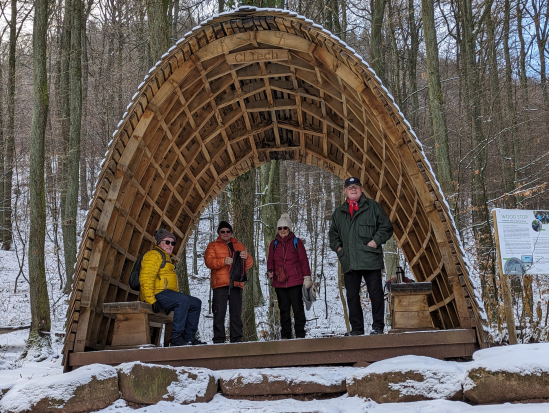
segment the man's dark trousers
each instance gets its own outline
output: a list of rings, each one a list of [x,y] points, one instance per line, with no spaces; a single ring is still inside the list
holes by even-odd
[[[353,331],[364,335],[364,319],[360,299],[360,286],[363,277],[366,282],[371,301],[373,321],[372,328],[384,330],[384,297],[381,273],[381,270],[353,270],[344,274],[344,278],[349,312],[349,320]]]
[[[293,309],[295,323],[294,324],[296,338],[305,338],[305,328],[306,320],[303,299],[302,285],[292,286],[294,287],[282,288],[275,288],[277,296],[280,313],[281,335],[282,339],[292,339],[291,309]]]
[[[197,331],[201,308],[201,299],[171,290],[164,290],[154,296],[163,310],[174,311],[171,338],[176,338],[179,334],[186,342],[194,340]]]
[[[225,327],[225,319],[227,307],[227,301],[229,301],[230,329],[230,342],[241,342],[243,333],[243,325],[241,317],[242,309],[242,289],[238,287],[232,287],[229,294],[229,286],[216,288],[213,291],[213,296],[212,307],[214,319],[213,324],[214,337],[213,338],[213,343],[224,343],[226,338]]]

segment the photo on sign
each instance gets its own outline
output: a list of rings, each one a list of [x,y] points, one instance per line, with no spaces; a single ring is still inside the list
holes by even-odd
[[[534,215],[535,218],[541,222],[541,224],[549,224],[549,211],[533,211]]]
[[[541,220],[537,219],[534,219],[532,222],[532,229],[537,232],[540,232],[542,229],[542,224]]]
[[[505,264],[504,271],[506,274],[511,275],[523,275],[525,271],[525,269],[523,265],[521,260],[515,257],[508,259]]]

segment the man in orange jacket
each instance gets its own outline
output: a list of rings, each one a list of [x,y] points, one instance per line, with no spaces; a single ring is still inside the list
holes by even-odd
[[[230,289],[230,269],[233,262],[233,258],[235,251],[240,251],[240,258],[244,260],[246,269],[252,268],[253,260],[250,254],[246,250],[245,246],[232,237],[232,227],[227,221],[221,221],[217,229],[218,237],[216,241],[209,243],[204,256],[206,266],[211,270],[211,286],[213,290],[213,295],[212,308],[214,316],[213,325],[213,333],[214,331],[213,343],[224,343],[226,338],[224,324],[227,306],[229,300],[230,329],[230,342],[242,342],[242,333],[243,325],[241,317],[242,307],[242,291],[244,288],[244,282],[233,281],[233,285]]]

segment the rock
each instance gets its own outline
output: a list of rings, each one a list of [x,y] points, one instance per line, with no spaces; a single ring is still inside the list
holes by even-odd
[[[465,398],[476,404],[487,404],[538,400],[549,399],[549,345],[545,343],[537,343],[535,344],[525,344],[491,348],[478,351],[472,356],[474,360],[468,370],[468,374],[464,382],[464,394]]]
[[[468,378],[470,382],[466,384],[464,394],[465,398],[476,404],[499,404],[508,402],[531,401],[543,399],[549,399],[549,373],[533,374],[524,374],[501,371],[490,371],[484,368],[476,368],[469,371]]]
[[[181,367],[177,368],[168,366],[146,364],[138,362],[123,363],[117,367],[119,380],[119,384],[123,399],[134,403],[145,404],[155,404],[162,400],[185,404],[200,402],[209,402],[217,392],[217,382],[213,374],[210,370],[202,368]]]
[[[32,379],[27,382],[15,385],[0,399],[0,411],[13,413],[26,412],[49,412],[53,410],[58,410],[66,413],[92,411],[103,409],[107,407],[119,398],[118,379],[116,369],[110,366],[95,364],[82,367],[69,373]]]
[[[465,377],[465,368],[458,363],[439,360],[421,356],[402,356],[374,363],[364,369],[358,369],[346,379],[348,396],[358,396],[371,399],[378,403],[410,402],[414,401],[439,399],[454,400],[462,400],[462,383]]]
[[[248,396],[277,395],[293,395],[317,393],[346,393],[345,377],[355,369],[348,367],[303,367],[299,368],[255,369],[218,371],[219,383],[223,395],[235,397]]]

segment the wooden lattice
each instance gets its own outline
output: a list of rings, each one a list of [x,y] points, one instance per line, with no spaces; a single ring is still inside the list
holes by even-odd
[[[113,319],[102,312],[102,303],[138,300],[138,293],[128,287],[129,272],[136,257],[152,248],[154,230],[164,227],[178,235],[176,250],[180,254],[201,213],[233,179],[248,170],[275,159],[289,159],[326,169],[341,177],[359,176],[368,194],[383,206],[394,225],[396,237],[417,280],[433,282],[428,308],[435,324],[440,329],[466,328],[481,331],[479,310],[450,214],[436,180],[416,138],[391,98],[370,69],[356,54],[323,29],[290,12],[242,8],[232,13],[216,17],[196,28],[166,54],[139,89],[112,142],[104,163],[82,237],[69,309],[64,354],[66,367],[69,353],[103,349],[111,341]]]

